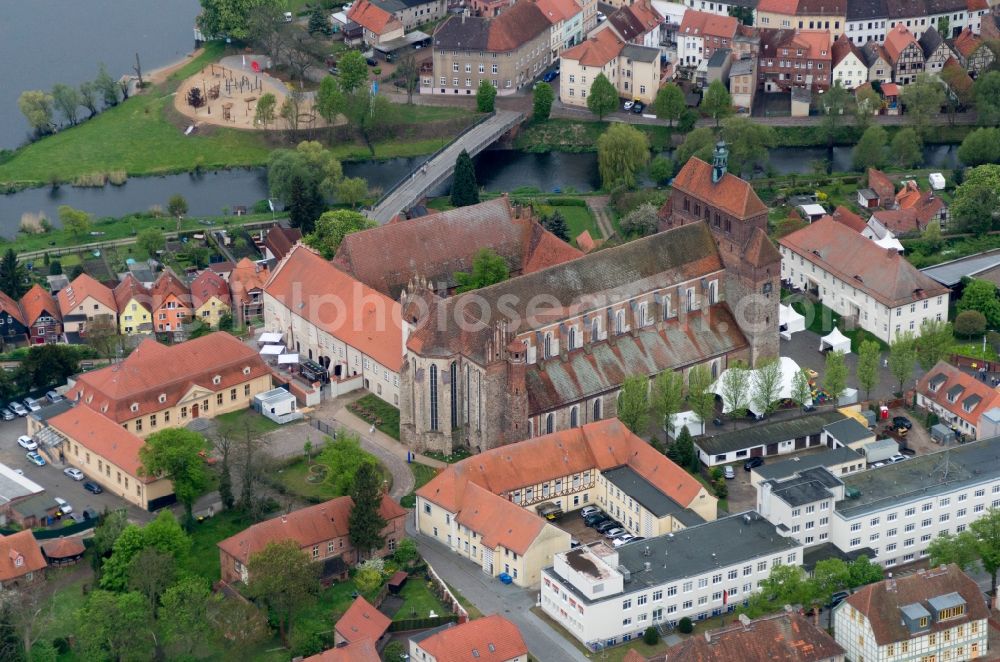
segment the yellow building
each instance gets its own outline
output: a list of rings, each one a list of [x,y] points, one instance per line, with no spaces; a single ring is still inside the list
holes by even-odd
[[[213,328],[218,328],[221,318],[232,313],[230,292],[228,283],[217,273],[211,270],[204,270],[191,282],[191,290],[192,304],[194,308],[194,318]]]
[[[830,32],[831,40],[836,40],[846,29],[847,0],[760,0],[755,13],[755,26],[759,28],[803,30],[826,30]]]
[[[624,43],[612,29],[605,29],[597,32],[581,43],[563,52],[560,58],[560,100],[567,105],[586,107],[588,94],[595,78],[603,73],[614,86],[620,97],[649,104],[654,100],[659,88],[660,74],[660,54],[658,49]]]
[[[113,290],[114,297],[119,313],[119,332],[123,335],[147,334],[153,332],[153,328],[150,298],[149,292],[132,274],[128,274]]]

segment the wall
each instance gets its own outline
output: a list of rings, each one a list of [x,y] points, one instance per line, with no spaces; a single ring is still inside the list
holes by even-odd
[[[70,316],[85,315],[88,322],[98,318],[109,317],[113,323],[117,324],[117,312],[116,310],[98,302],[94,299],[88,296],[81,304],[71,311],[63,311],[64,321],[64,332],[79,333],[84,331],[87,322],[66,320],[66,317]]]
[[[534,79],[551,61],[551,39],[549,30],[544,30],[515,50],[504,52],[445,51],[435,48],[433,55],[434,87],[429,91],[433,94],[464,95],[475,95],[480,80],[484,79],[493,82],[500,96],[510,95],[525,86],[530,86]],[[493,71],[494,64],[497,69]]]
[[[83,446],[74,440],[68,439],[64,453],[66,462],[84,472],[89,480],[97,482],[107,492],[115,495],[141,508],[148,510],[150,502],[173,494],[173,484],[168,479],[160,479],[145,484],[132,474],[100,455]],[[50,458],[55,465],[56,458]]]
[[[130,335],[144,333],[150,333],[153,331],[152,322],[152,315],[148,309],[133,299],[126,303],[121,312],[119,319],[119,329],[121,334],[126,335]]]
[[[213,296],[194,312],[194,318],[199,320],[213,328],[218,328],[221,317],[231,312],[230,307]]]

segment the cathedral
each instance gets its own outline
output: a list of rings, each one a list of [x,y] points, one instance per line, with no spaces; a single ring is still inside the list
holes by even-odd
[[[754,363],[777,356],[780,256],[766,235],[767,209],[748,183],[726,171],[726,146],[718,144],[712,165],[692,157],[675,178],[672,193],[660,212],[660,232],[475,291],[443,299],[417,285],[402,294],[404,314],[413,326],[401,372],[400,407],[402,441],[417,451],[433,450],[448,453],[461,446],[477,452],[617,415],[617,394],[626,376],[640,374],[652,377],[665,370],[686,371],[705,364],[716,377],[735,359]]]

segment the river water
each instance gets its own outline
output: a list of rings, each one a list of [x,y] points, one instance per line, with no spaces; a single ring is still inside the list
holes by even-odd
[[[38,89],[49,91],[56,82],[74,86],[96,77],[100,63],[104,63],[113,78],[131,72],[137,51],[144,71],[166,65],[182,58],[194,48],[192,25],[200,10],[198,0],[0,0],[0,148],[15,148],[28,137],[29,126],[17,106],[17,98],[23,90]]]

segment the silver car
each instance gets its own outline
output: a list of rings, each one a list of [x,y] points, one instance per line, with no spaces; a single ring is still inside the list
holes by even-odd
[[[19,416],[27,416],[29,412],[21,403],[15,401],[10,403],[9,407],[13,413]]]

